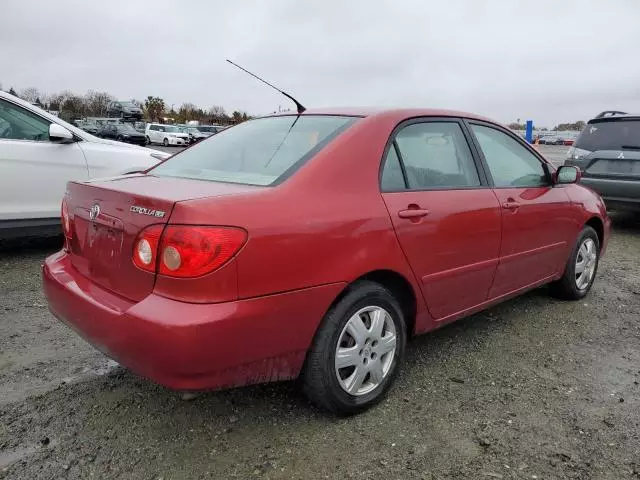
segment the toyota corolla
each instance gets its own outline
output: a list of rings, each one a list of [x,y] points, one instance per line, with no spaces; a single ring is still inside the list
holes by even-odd
[[[223,388],[299,377],[304,392],[316,405],[344,415],[362,410],[381,400],[399,369],[408,339],[547,283],[553,295],[574,301],[589,293],[609,237],[610,223],[600,196],[579,184],[580,170],[568,165],[557,169],[508,129],[484,118],[459,112],[418,109],[376,111],[330,110],[271,116],[244,122],[174,156],[144,173],[88,182],[69,182],[62,207],[65,248],[48,258],[43,267],[44,288],[52,313],[99,349],[133,371],[170,388],[188,390]]]

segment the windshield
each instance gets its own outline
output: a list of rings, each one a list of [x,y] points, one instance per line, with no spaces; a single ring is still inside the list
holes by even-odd
[[[131,102],[121,102],[119,103],[123,106],[139,108],[137,107],[139,106]]]
[[[574,145],[574,147],[590,151],[605,150],[620,150],[628,148],[640,147],[640,120],[609,120],[611,121],[596,122],[588,124],[577,139]]]
[[[118,130],[122,132],[137,133],[138,133],[136,129],[132,126],[128,124],[117,125]]]
[[[174,133],[181,133],[181,131],[179,127],[173,126],[165,126],[165,132]]]
[[[176,177],[257,185],[271,185],[284,178],[320,150],[332,139],[356,121],[354,117],[307,115],[299,117],[291,116],[270,117],[248,121],[220,133],[172,157],[149,172],[152,175]]]
[[[202,132],[211,132],[215,133],[219,127],[211,126],[200,126],[195,128],[198,128],[196,129]]]

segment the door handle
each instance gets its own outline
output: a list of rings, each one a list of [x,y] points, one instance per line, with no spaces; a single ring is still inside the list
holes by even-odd
[[[402,210],[398,212],[398,217],[405,219],[416,219],[421,218],[427,216],[430,212],[425,209],[421,209],[410,209]]]
[[[518,209],[520,205],[518,202],[512,201],[507,201],[502,204],[502,206],[503,208],[509,210],[514,210]]]

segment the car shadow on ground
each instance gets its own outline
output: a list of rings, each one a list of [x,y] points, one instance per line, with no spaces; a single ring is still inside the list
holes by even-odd
[[[33,253],[38,253],[40,250],[44,255],[48,255],[62,248],[63,242],[63,238],[60,234],[55,236],[18,238],[12,239],[0,240],[0,254]]]
[[[640,212],[611,212],[610,216],[612,220],[612,227],[615,232],[640,234]]]
[[[296,380],[255,385],[217,391],[191,392],[178,392],[164,388],[136,375],[123,367],[118,367],[97,382],[106,381],[109,389],[122,388],[129,389],[146,402],[172,405],[180,410],[184,408],[199,410],[204,409],[201,413],[216,417],[235,417],[241,409],[246,416],[260,416],[266,412],[271,412],[277,417],[297,410],[297,415],[308,416],[333,417],[317,410],[303,395]],[[399,385],[391,391],[390,396],[396,395],[402,391],[403,385],[412,381],[402,377],[411,377],[426,365],[446,364],[455,358],[455,354],[451,347],[456,343],[456,349],[475,348],[480,337],[487,338],[496,335],[501,337],[508,334],[507,329],[520,320],[509,313],[513,311],[535,309],[537,305],[558,301],[550,298],[546,287],[542,287],[489,309],[449,324],[429,333],[415,337],[409,341],[399,381]],[[180,408],[180,404],[194,406]]]

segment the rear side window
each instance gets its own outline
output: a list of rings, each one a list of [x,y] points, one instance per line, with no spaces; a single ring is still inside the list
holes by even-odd
[[[581,149],[590,151],[605,150],[613,150],[636,149],[640,148],[640,120],[609,120],[611,121],[596,122],[588,124],[577,139],[574,146]]]
[[[149,172],[151,175],[166,176],[256,185],[272,185],[286,176],[325,146],[328,142],[355,122],[354,117],[311,115],[291,116],[270,117],[248,121],[223,131],[204,142],[199,143],[172,157]]]
[[[396,150],[395,145],[392,144],[387,154],[383,168],[381,183],[381,187],[384,192],[404,190],[406,187],[400,162]]]
[[[413,189],[448,188],[481,186],[480,179],[469,147],[459,124],[455,122],[426,122],[410,124],[399,131],[396,135],[395,139],[405,171],[408,187]],[[383,184],[385,179],[383,171]]]

